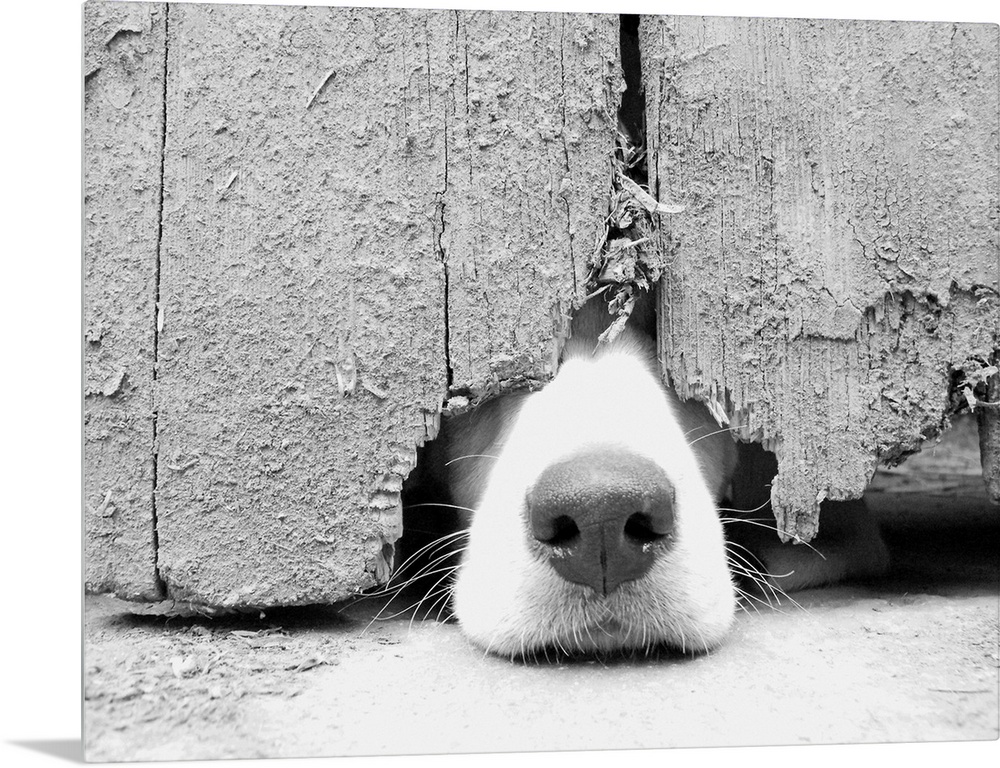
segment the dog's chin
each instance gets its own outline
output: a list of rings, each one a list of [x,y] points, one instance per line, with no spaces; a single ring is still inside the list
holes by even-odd
[[[464,632],[475,645],[488,653],[517,660],[531,660],[557,658],[627,656],[672,653],[692,655],[708,652],[720,645],[730,629],[732,614],[713,617],[712,621],[692,621],[687,617],[674,616],[672,622],[656,619],[641,607],[649,598],[636,599],[632,604],[622,604],[620,595],[614,598],[591,598],[584,609],[534,615],[530,612],[504,618],[483,627],[475,616],[466,615],[461,621]]]
[[[681,545],[664,554],[642,578],[624,583],[605,597],[590,587],[567,582],[548,564],[524,548],[517,557],[504,556],[498,547],[467,560],[457,577],[453,593],[455,613],[463,632],[477,646],[488,653],[513,659],[650,654],[664,652],[695,654],[710,651],[723,642],[734,620],[736,601],[733,585],[723,561],[721,535],[716,557],[692,559],[690,550]]]

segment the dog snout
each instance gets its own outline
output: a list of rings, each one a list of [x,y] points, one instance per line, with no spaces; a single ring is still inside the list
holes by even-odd
[[[542,544],[553,568],[567,581],[589,586],[602,595],[609,595],[622,583],[642,577],[670,542],[674,528],[673,488],[663,469],[651,460],[630,452],[606,449],[579,454],[551,465],[544,470],[527,494],[527,508],[531,533]]]

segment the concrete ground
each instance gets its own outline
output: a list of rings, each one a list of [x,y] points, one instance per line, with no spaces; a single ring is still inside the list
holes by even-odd
[[[999,729],[998,634],[1000,630],[1000,517],[982,493],[980,480],[960,467],[937,467],[940,472],[881,475],[868,500],[885,521],[894,564],[891,576],[880,581],[798,593],[775,608],[743,614],[728,644],[702,657],[527,665],[486,657],[468,645],[454,625],[398,619],[372,622],[373,605],[272,611],[265,616],[220,619],[169,617],[161,608],[134,614],[136,607],[107,597],[88,597],[85,634],[85,749],[90,760],[160,760],[190,758],[440,753],[651,747],[998,739]]]

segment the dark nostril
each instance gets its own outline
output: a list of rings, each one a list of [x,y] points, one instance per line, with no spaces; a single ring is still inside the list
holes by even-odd
[[[624,532],[626,537],[640,544],[652,543],[665,538],[669,535],[670,531],[668,526],[662,526],[668,529],[661,533],[657,531],[653,520],[649,515],[642,513],[634,513],[626,521],[624,528]]]
[[[539,539],[552,547],[569,546],[580,536],[580,531],[575,521],[570,517],[566,515],[562,515],[555,518],[552,522],[552,535],[546,539]]]

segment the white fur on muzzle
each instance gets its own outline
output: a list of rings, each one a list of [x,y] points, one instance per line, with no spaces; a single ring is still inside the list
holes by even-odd
[[[708,650],[722,642],[734,619],[735,595],[727,563],[722,529],[709,487],[678,418],[676,399],[665,390],[640,351],[623,344],[595,356],[566,361],[549,387],[524,399],[489,472],[477,489],[474,515],[453,594],[455,612],[462,630],[475,644],[495,654],[520,658],[551,650],[573,653],[650,649],[665,646],[688,652]],[[532,533],[527,498],[545,469],[583,452],[603,451],[639,456],[661,468],[672,487],[673,528],[667,545],[657,548],[653,562],[640,577],[624,581],[605,595],[591,586],[567,580],[553,567],[552,554]]]

